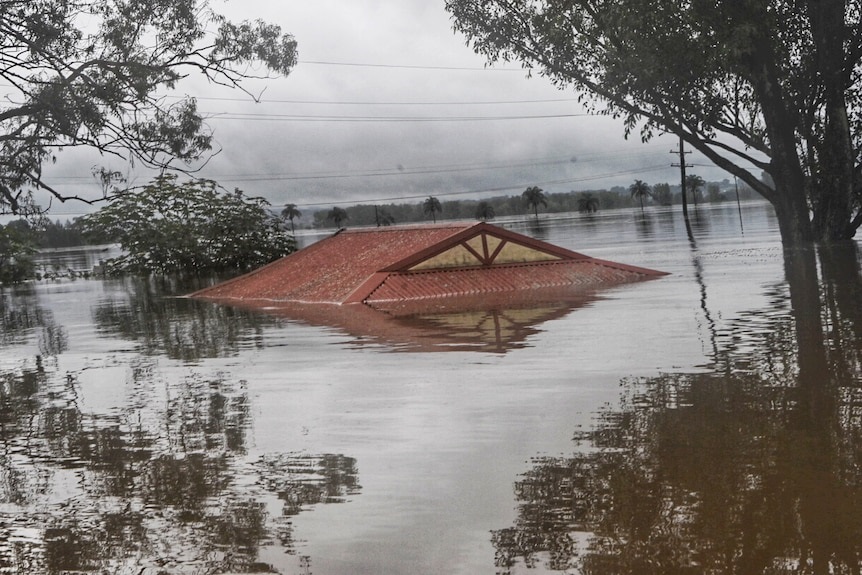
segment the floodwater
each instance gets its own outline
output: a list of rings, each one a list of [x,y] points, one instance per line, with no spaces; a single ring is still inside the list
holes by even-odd
[[[468,314],[327,324],[166,296],[186,293],[192,286],[133,279],[61,280],[0,291],[0,573],[214,574],[219,573],[346,574],[651,573],[858,573],[862,548],[862,283],[857,245],[828,251],[783,252],[769,206],[744,204],[741,221],[735,204],[700,207],[690,240],[679,214],[664,209],[620,211],[499,224],[589,255],[671,272],[669,276],[590,294],[578,301],[519,310],[490,310]],[[63,266],[87,265],[100,254],[63,254]]]

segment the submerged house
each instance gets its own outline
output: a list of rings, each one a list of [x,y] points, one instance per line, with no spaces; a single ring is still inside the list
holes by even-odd
[[[345,230],[247,274],[196,292],[190,296],[239,305],[266,308],[291,306],[299,308],[354,304],[399,316],[473,309],[520,307],[530,303],[574,297],[605,287],[657,277],[666,274],[654,270],[593,258],[486,223],[454,223]]]

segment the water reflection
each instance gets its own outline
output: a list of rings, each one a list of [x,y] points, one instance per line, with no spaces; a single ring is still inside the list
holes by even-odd
[[[202,287],[213,280],[198,280],[196,284],[180,283],[175,279],[130,278],[114,280],[109,296],[95,306],[92,312],[95,323],[104,333],[139,342],[147,353],[165,353],[168,357],[190,361],[236,354],[242,346],[261,346],[263,329],[278,323],[273,318],[233,308],[214,306],[199,301],[175,296]]]
[[[24,285],[6,289],[0,289],[0,346],[20,344],[25,341],[34,333],[40,332],[40,347],[44,355],[55,355],[62,352],[67,346],[65,329],[55,323],[52,312],[44,308],[39,304],[38,297],[31,285]]]
[[[634,220],[637,237],[641,239],[647,239],[652,238],[655,234],[654,225],[652,216],[644,213],[637,215]]]
[[[785,258],[787,283],[772,289],[777,302],[790,300],[790,305],[740,318],[728,330],[714,333],[714,362],[706,372],[668,374],[645,380],[626,380],[620,406],[599,413],[595,428],[575,435],[579,450],[571,457],[539,457],[514,486],[520,512],[514,526],[492,532],[498,571],[507,574],[522,566],[587,573],[859,573],[862,543],[862,292],[858,251],[855,245],[820,250],[820,278],[813,249],[788,252]]]
[[[143,358],[134,366],[125,385],[128,400],[118,409],[95,412],[84,407],[82,373],[62,373],[38,357],[21,361],[17,368],[0,371],[0,571],[16,573],[173,573],[274,572],[259,557],[262,548],[273,545],[294,554],[291,517],[315,504],[339,503],[359,491],[356,460],[342,455],[274,453],[248,459],[246,437],[251,417],[246,382],[225,376],[209,377],[193,374],[166,382],[154,380],[154,360]],[[273,498],[284,502],[282,510],[267,503]]]
[[[427,301],[392,304],[392,309],[381,311],[366,305],[306,305],[291,303],[281,305],[271,302],[227,300],[224,305],[202,304],[220,308],[244,308],[271,316],[318,326],[332,327],[352,337],[355,345],[385,345],[388,351],[409,352],[474,351],[489,353],[504,353],[529,346],[529,337],[541,331],[540,324],[564,317],[576,309],[586,306],[600,299],[600,295],[592,291],[573,293],[569,290],[535,290],[528,295],[513,293],[511,300],[500,307],[489,306],[483,297],[440,298],[437,304]]]

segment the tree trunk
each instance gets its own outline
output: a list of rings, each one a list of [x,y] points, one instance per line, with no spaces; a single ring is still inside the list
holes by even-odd
[[[775,60],[775,55],[768,38],[762,38],[756,43],[750,64],[750,78],[762,107],[764,121],[772,152],[772,157],[769,171],[775,186],[774,192],[767,197],[775,209],[783,244],[787,246],[797,246],[812,240],[813,236],[806,194],[805,177],[798,153],[795,128],[798,124],[796,114],[792,111],[783,93]]]
[[[852,212],[854,156],[845,97],[846,76],[845,67],[844,41],[846,37],[844,0],[808,1],[808,13],[811,23],[812,35],[817,53],[817,68],[824,87],[826,122],[823,141],[819,152],[820,168],[811,191],[814,214],[814,232],[818,239],[825,241],[851,239],[856,232],[851,225]]]

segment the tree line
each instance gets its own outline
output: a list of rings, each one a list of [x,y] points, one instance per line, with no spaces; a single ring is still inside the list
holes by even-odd
[[[540,210],[546,213],[591,212],[640,206],[643,200],[648,204],[669,206],[681,203],[681,186],[664,183],[649,185],[641,181],[650,190],[638,198],[631,194],[630,188],[618,186],[607,189],[561,192],[546,192],[534,186],[529,187],[519,195],[497,196],[480,200],[468,199],[444,200],[431,195],[422,202],[406,203],[366,204],[362,203],[345,207],[334,207],[313,212],[311,220],[307,225],[316,228],[351,226],[378,226],[446,220],[490,219],[533,214],[536,218]],[[712,203],[735,199],[737,189],[742,200],[763,198],[743,182],[736,186],[728,180],[717,182],[706,182],[697,175],[690,175],[686,182],[690,201]]]
[[[14,283],[38,276],[33,259],[38,250],[117,242],[123,250],[123,255],[106,262],[106,271],[116,273],[155,273],[164,274],[234,270],[243,271],[266,263],[293,251],[296,220],[303,216],[295,204],[286,204],[279,214],[265,199],[246,196],[241,190],[225,191],[209,180],[190,180],[181,184],[176,175],[161,175],[141,189],[115,192],[105,207],[87,216],[64,222],[31,216],[0,225],[0,284]],[[662,183],[651,186],[639,179],[627,189],[619,186],[609,189],[561,193],[546,193],[538,186],[529,186],[518,196],[502,196],[478,200],[442,200],[431,195],[422,202],[378,205],[364,204],[313,212],[311,225],[315,227],[382,226],[404,223],[472,219],[483,220],[532,214],[573,212],[592,213],[598,210],[628,208],[645,204],[670,205],[680,202],[679,186]],[[694,203],[723,201],[730,192],[728,181],[706,183],[699,176],[689,175],[687,187]],[[739,195],[745,199],[757,196],[751,188],[743,185]]]

